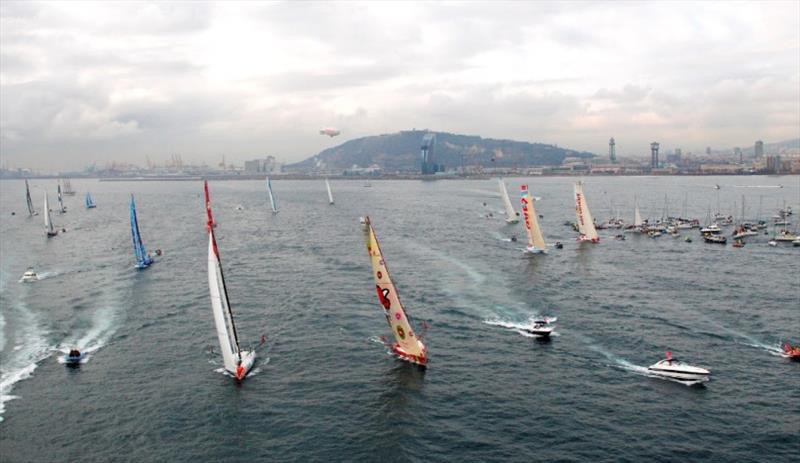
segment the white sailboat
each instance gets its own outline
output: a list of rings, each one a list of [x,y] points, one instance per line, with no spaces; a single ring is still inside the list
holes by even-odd
[[[331,187],[328,179],[326,177],[325,181],[327,192],[330,206],[334,204],[334,199],[333,199]]]
[[[600,240],[595,227],[583,190],[583,183],[579,181],[575,183],[574,189],[575,195],[577,224],[580,234],[578,240],[582,242],[586,242],[599,243]]]
[[[217,245],[214,233],[214,223],[211,210],[210,199],[207,180],[204,184],[207,218],[207,228],[209,240],[208,249],[208,273],[209,289],[213,313],[225,370],[231,374],[238,380],[244,379],[254,364],[256,355],[255,351],[246,351],[241,349],[236,330],[232,311],[230,305]]]
[[[373,228],[370,221],[369,217],[365,217],[363,221],[365,229],[365,239],[372,266],[377,295],[396,341],[391,347],[392,353],[403,360],[423,366],[427,365],[427,349],[420,338],[415,334],[401,303],[395,286],[391,279]]]
[[[48,197],[45,191],[44,204],[44,221],[46,236],[49,237],[55,236],[59,233],[54,227],[51,217],[50,213],[49,202]]]
[[[65,207],[63,202],[62,191],[60,183],[59,183],[57,187],[57,196],[59,204],[59,213],[63,215],[66,211],[66,207]]]
[[[70,180],[65,178],[64,183],[64,189],[63,194],[67,196],[74,196],[76,192],[72,189]]]
[[[38,214],[34,209],[32,200],[29,188],[28,180],[26,178],[25,182],[26,190],[26,201],[29,214],[29,218],[31,216],[39,215]]]
[[[277,206],[276,202],[272,188],[271,183],[271,181],[269,177],[267,177],[267,186],[268,194],[273,214],[279,213],[278,212]]]
[[[506,186],[502,178],[498,178],[499,189],[504,206],[506,215],[506,222],[510,224],[517,223],[519,219],[518,215],[514,209],[508,194]]]
[[[527,185],[521,185],[521,206],[525,229],[528,237],[528,245],[524,252],[532,254],[547,253],[546,245],[538,223],[538,217],[534,205],[534,200],[531,195]]]

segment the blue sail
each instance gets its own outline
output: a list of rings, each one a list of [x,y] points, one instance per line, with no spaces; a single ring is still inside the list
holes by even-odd
[[[86,193],[85,202],[85,206],[87,209],[96,207],[96,205],[93,200],[89,192]]]
[[[139,230],[133,194],[131,195],[130,208],[131,229],[134,252],[136,260],[135,268],[142,269],[149,267],[148,266],[153,262],[151,258],[147,253],[142,242]]]

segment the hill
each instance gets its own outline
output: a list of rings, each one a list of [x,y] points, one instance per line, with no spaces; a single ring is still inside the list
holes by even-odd
[[[560,165],[566,157],[594,157],[592,153],[574,151],[547,144],[485,138],[478,136],[464,135],[441,132],[435,132],[434,161],[450,170],[461,166],[504,167],[523,167],[553,165]],[[430,131],[420,130],[410,130],[397,133],[366,137],[350,140],[337,146],[322,151],[317,155],[295,164],[286,166],[289,170],[302,171],[312,171],[318,165],[324,165],[327,170],[343,170],[354,166],[365,167],[376,165],[389,172],[418,171],[421,164],[420,152],[423,138]]]

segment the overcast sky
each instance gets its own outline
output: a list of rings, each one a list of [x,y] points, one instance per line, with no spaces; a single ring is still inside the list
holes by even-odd
[[[298,161],[351,138],[417,128],[553,144],[605,154],[609,136],[615,136],[619,155],[645,155],[652,140],[661,141],[663,150],[681,147],[684,151],[752,145],[754,140],[777,141],[800,137],[800,2],[593,2],[389,3],[385,2],[267,3],[140,3],[94,2],[18,3],[0,2],[0,153],[3,161],[14,167],[81,169],[90,162],[164,160],[176,152],[186,161],[218,163],[222,155],[235,163],[272,153],[284,162]],[[339,127],[343,134],[332,139],[317,134],[323,126]]]

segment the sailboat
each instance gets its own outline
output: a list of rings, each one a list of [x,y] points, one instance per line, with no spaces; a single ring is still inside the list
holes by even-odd
[[[62,214],[66,212],[66,208],[63,203],[62,192],[61,186],[62,185],[58,184],[57,189],[57,194],[60,210],[59,208],[59,213]]]
[[[85,207],[88,209],[97,207],[96,206],[96,204],[91,196],[89,192],[87,192],[85,198]]]
[[[241,350],[226,287],[214,231],[215,225],[212,214],[207,179],[204,183],[205,200],[207,216],[207,230],[209,239],[208,250],[208,275],[209,289],[213,314],[225,370],[231,374],[238,380],[244,379],[254,363],[257,352]]]
[[[139,230],[134,198],[133,194],[131,194],[130,207],[130,216],[132,239],[133,247],[136,260],[135,268],[140,269],[144,269],[150,266],[154,261],[146,251],[142,242]]]
[[[509,197],[505,184],[502,178],[498,178],[499,189],[504,206],[506,215],[506,222],[509,224],[517,223],[519,221],[519,217],[514,209]]]
[[[26,199],[29,216],[34,216],[39,214],[34,210],[34,209],[32,200],[29,188],[28,180],[26,178],[25,182],[26,190]]]
[[[542,253],[546,253],[546,245],[538,223],[538,217],[535,210],[534,204],[534,200],[531,195],[527,185],[522,184],[521,187],[521,206],[524,223],[528,238],[528,245],[524,252],[533,254]]]
[[[46,236],[49,237],[55,236],[59,233],[54,227],[51,219],[49,206],[49,202],[48,197],[45,191],[44,204],[44,221]]]
[[[63,194],[69,196],[74,196],[76,191],[72,190],[71,183],[69,179],[65,179],[64,182],[64,189]]]
[[[576,206],[577,226],[580,234],[578,240],[582,242],[586,242],[599,243],[600,240],[595,227],[583,190],[583,183],[579,181],[576,182],[574,187]]]
[[[363,220],[367,250],[371,260],[377,295],[396,342],[391,347],[392,353],[403,360],[423,366],[427,365],[427,349],[420,338],[414,332],[401,303],[395,286],[391,279],[376,236],[370,220],[368,216]]]
[[[325,182],[330,206],[334,204],[331,187],[328,179],[326,177]]]
[[[269,177],[267,177],[267,188],[270,202],[272,211],[274,213],[278,213],[278,211],[275,198],[273,192],[271,184],[271,181]]]
[[[625,232],[636,233],[644,233],[644,223],[642,219],[638,205],[638,198],[635,197],[634,200],[635,207],[634,208],[634,216],[633,225],[626,228]]]

